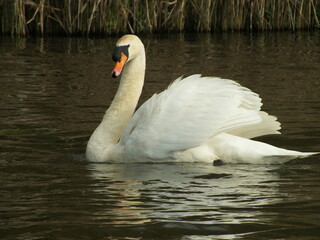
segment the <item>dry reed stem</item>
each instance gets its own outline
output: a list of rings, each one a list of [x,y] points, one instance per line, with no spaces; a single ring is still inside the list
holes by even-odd
[[[306,28],[310,29],[319,27],[320,5],[320,0],[143,0],[28,0],[0,0],[1,33],[9,33],[13,35],[40,34],[59,34],[64,33],[68,35],[111,34],[123,32],[139,33],[144,32],[185,31],[209,32],[223,30],[237,31],[242,30],[252,31],[261,30],[281,30],[285,29],[293,31]]]

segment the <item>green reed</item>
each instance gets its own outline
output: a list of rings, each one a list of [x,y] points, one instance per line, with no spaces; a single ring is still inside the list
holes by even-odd
[[[0,16],[1,22],[0,26],[2,34],[20,35],[37,34],[64,34],[71,35],[110,34],[129,32],[133,33],[148,32],[194,31],[199,32],[224,31],[228,30],[233,31],[245,30],[250,31],[279,30],[291,30],[319,28],[320,0],[0,0]]]

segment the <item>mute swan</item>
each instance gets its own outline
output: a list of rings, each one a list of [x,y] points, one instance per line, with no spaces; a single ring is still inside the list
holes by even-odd
[[[145,75],[145,52],[144,45],[136,35],[125,35],[118,40],[112,58],[116,63],[111,75],[115,78],[122,73],[119,88],[109,108],[106,112],[101,123],[95,130],[89,140],[86,151],[86,156],[89,161],[100,162],[108,161],[115,162],[133,161],[138,162],[162,161],[209,162],[220,159],[225,162],[262,163],[282,163],[298,157],[306,157],[316,153],[305,153],[283,149],[249,139],[268,134],[279,134],[280,124],[275,117],[259,110],[262,105],[261,100],[257,94],[231,80],[213,77],[201,77],[201,75],[193,75],[183,79],[178,77],[165,91],[155,94],[134,113],[139,98],[141,94]]]

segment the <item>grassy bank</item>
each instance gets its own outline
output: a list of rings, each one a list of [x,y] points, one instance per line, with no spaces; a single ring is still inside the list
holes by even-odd
[[[20,35],[37,34],[55,34],[78,35],[101,34],[115,34],[121,32],[129,32],[133,33],[150,32],[188,31],[205,32],[226,30],[235,31],[243,30],[250,31],[273,30],[291,30],[320,28],[320,0],[314,0],[0,0],[0,16],[1,22],[0,26],[2,34]]]

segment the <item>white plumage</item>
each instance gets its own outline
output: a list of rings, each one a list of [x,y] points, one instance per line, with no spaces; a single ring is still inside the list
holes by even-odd
[[[92,161],[137,161],[141,162],[150,161],[196,161],[211,162],[219,158],[227,162],[267,163],[280,163],[298,157],[304,157],[315,153],[303,153],[282,149],[263,143],[251,140],[251,138],[269,134],[279,134],[280,124],[276,118],[260,110],[262,105],[261,100],[257,94],[233,81],[225,79],[195,75],[175,80],[165,91],[154,95],[147,101],[132,115],[140,95],[144,79],[145,63],[145,56],[143,44],[136,36],[126,35],[118,41],[117,46],[129,46],[128,59],[124,68],[120,86],[116,96],[111,106],[106,113],[103,120],[90,139],[87,148],[87,158]]]
[[[164,159],[173,158],[176,152],[183,151],[199,146],[211,138],[221,133],[243,128],[255,124],[259,124],[263,121],[259,112],[261,104],[260,98],[255,94],[247,89],[241,87],[233,81],[217,78],[202,77],[199,75],[193,75],[184,79],[177,79],[168,89],[161,93],[155,95],[143,104],[134,115],[123,132],[120,142],[129,156],[134,155],[143,158],[153,159],[162,158]],[[278,129],[267,129],[273,133]]]

